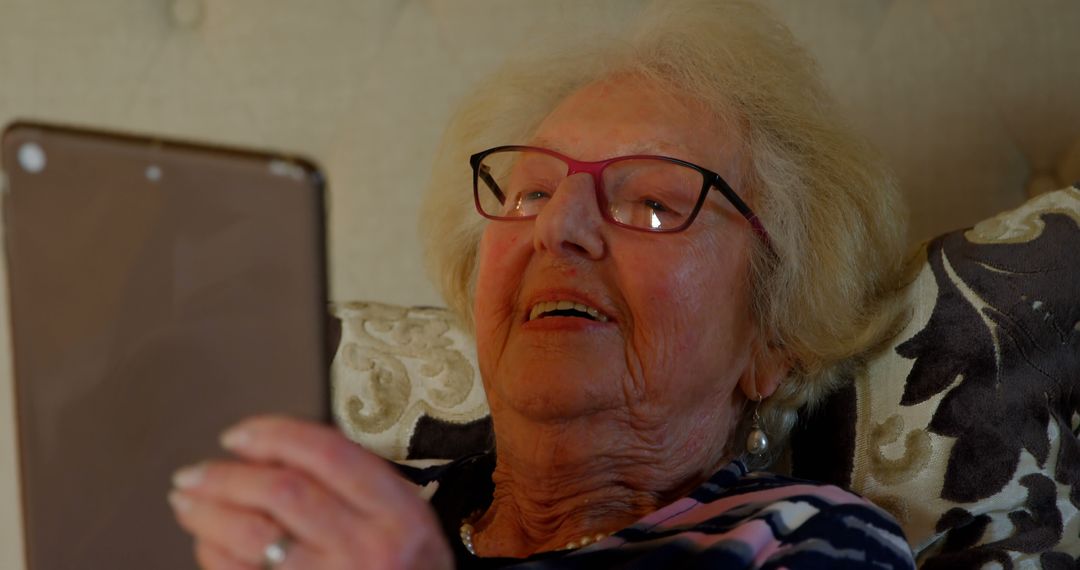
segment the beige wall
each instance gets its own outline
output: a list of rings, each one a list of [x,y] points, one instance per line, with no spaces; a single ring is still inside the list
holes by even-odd
[[[415,223],[427,172],[442,127],[455,101],[510,51],[519,50],[558,28],[572,36],[590,34],[602,21],[613,25],[630,14],[641,1],[393,0],[290,2],[283,0],[0,0],[0,124],[16,117],[30,117],[301,152],[323,164],[330,178],[331,295],[337,299],[370,299],[407,304],[439,302],[423,273]],[[826,1],[772,0],[795,31],[821,59],[824,74],[857,127],[873,141],[898,171],[913,211],[913,231],[917,238],[968,223],[1020,202],[1029,179],[1038,174],[1056,185],[1071,175],[1061,166],[1070,146],[1080,153],[1080,80],[1079,3],[1068,0],[996,0]],[[6,328],[0,344],[0,568],[20,568],[8,345]],[[0,306],[0,322],[6,322],[6,307]]]

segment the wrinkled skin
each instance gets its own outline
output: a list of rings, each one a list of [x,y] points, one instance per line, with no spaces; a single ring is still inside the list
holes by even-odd
[[[534,220],[491,223],[482,238],[475,307],[479,362],[492,411],[498,450],[495,503],[478,523],[477,551],[516,556],[559,546],[581,536],[614,530],[690,491],[730,459],[728,437],[748,399],[771,394],[782,371],[761,348],[749,308],[748,253],[755,236],[749,225],[718,192],[712,192],[697,219],[682,233],[658,235],[617,227],[603,220],[588,173],[567,177]],[[736,141],[724,139],[721,127],[696,102],[668,94],[635,77],[619,77],[591,85],[568,98],[542,123],[530,145],[546,147],[577,159],[593,161],[629,154],[660,154],[683,159],[717,171],[738,189]],[[536,301],[568,299],[595,307],[611,319],[605,323],[569,317],[526,320]]]

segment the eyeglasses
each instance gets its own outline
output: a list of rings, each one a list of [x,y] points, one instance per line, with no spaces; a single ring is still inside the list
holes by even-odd
[[[600,212],[604,219],[615,225],[641,231],[667,233],[684,231],[698,214],[710,189],[715,188],[747,219],[755,232],[768,245],[768,235],[758,218],[719,174],[691,163],[670,157],[647,155],[622,156],[594,162],[576,160],[548,149],[515,145],[495,147],[472,155],[474,202],[479,213],[488,219],[509,221],[526,220],[536,217],[566,178],[577,173],[588,173],[592,177]]]

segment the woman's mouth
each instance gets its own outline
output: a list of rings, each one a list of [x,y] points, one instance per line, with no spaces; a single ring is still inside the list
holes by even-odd
[[[550,301],[540,302],[534,305],[530,311],[528,321],[549,317],[578,317],[600,322],[606,322],[610,319],[605,315],[595,308],[574,301],[562,300]]]

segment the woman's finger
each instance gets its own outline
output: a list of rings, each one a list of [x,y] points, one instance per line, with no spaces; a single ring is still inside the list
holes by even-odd
[[[198,543],[211,550],[209,556],[222,565],[230,561],[234,564],[246,563],[256,567],[262,564],[266,547],[285,535],[285,531],[271,520],[255,511],[225,506],[213,500],[206,500],[181,491],[174,491],[168,496],[180,525],[197,539]]]
[[[279,462],[301,470],[325,485],[333,492],[348,500],[353,507],[363,512],[372,513],[418,501],[415,489],[405,482],[385,460],[353,443],[334,428],[284,417],[262,416],[243,421],[223,435],[222,444],[231,451],[248,459],[267,462]]]
[[[269,539],[274,541],[285,532],[304,542],[318,546],[339,538],[341,532],[355,524],[354,516],[349,507],[303,473],[294,469],[262,464],[249,464],[234,462],[209,462],[181,470],[175,477],[175,485],[192,498],[215,503],[223,507],[233,507],[239,510],[264,513],[285,529]]]
[[[201,570],[255,570],[261,567],[259,564],[247,564],[236,559],[227,552],[216,545],[205,541],[199,540],[195,546],[195,554],[196,560]]]

